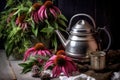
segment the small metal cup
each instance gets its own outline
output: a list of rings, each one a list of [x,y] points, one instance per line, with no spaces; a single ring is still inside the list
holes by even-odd
[[[95,51],[97,52],[92,52],[90,55],[91,68],[95,70],[101,70],[105,68],[106,64],[105,65],[106,62],[105,57],[106,53],[103,51]]]

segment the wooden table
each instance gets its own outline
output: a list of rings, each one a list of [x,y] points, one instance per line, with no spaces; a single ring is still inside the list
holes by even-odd
[[[30,75],[32,75],[31,72],[29,72],[25,74],[21,74],[22,69],[23,68],[18,65],[18,64],[22,62],[22,60],[18,60],[10,59],[8,60],[6,57],[5,51],[4,50],[0,50],[0,80],[42,80],[39,78],[35,78]],[[93,70],[89,70],[89,69],[86,71],[84,73],[95,78],[97,80],[108,80],[108,79],[110,76],[112,72],[113,72],[120,67],[120,63],[112,65],[111,65],[106,68],[110,71],[104,72],[96,72]],[[87,66],[81,65],[83,67],[79,67],[81,68],[81,70],[87,69],[88,68],[84,68]],[[58,78],[56,79],[52,79],[55,80],[60,80]]]
[[[16,78],[10,64],[6,57],[5,51],[4,50],[0,50],[0,80],[16,80]]]
[[[31,76],[31,72],[30,72],[26,74],[21,74],[22,69],[18,64],[23,61],[18,60],[20,61],[16,60],[8,60],[6,57],[5,51],[4,50],[0,50],[0,80],[40,80],[40,78],[35,78]]]

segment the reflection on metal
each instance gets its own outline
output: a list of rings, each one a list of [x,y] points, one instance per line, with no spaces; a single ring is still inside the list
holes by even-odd
[[[105,64],[106,62],[105,57],[106,53],[103,51],[95,51],[97,52],[92,52],[90,55],[91,68],[95,70],[100,70],[104,69],[106,65]]]
[[[60,39],[62,43],[65,48],[65,50],[68,56],[73,57],[71,58],[79,59],[85,57],[86,57],[86,56],[89,50],[91,52],[96,51],[100,49],[97,42],[98,42],[100,41],[96,41],[97,36],[98,38],[97,34],[97,30],[104,30],[108,36],[109,40],[108,43],[109,41],[109,43],[106,49],[107,50],[109,49],[111,42],[111,37],[105,27],[103,28],[96,29],[96,27],[94,19],[90,16],[86,14],[78,14],[74,15],[71,19],[68,27],[67,30],[69,34],[69,36],[67,40],[65,38],[58,30],[55,30],[56,33]],[[71,24],[74,18],[79,16],[83,16],[86,17],[90,19],[93,25],[92,27],[87,21],[82,19],[77,22],[72,28],[71,25]]]

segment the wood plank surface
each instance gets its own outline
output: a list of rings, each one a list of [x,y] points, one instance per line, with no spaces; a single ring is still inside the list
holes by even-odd
[[[4,50],[0,50],[0,80],[42,80],[40,78],[36,78],[32,77],[32,73],[30,72],[29,72],[25,74],[21,74],[22,68],[22,67],[18,65],[18,64],[22,62],[22,60],[9,59],[9,61],[7,58]],[[112,65],[109,67],[107,67],[107,71],[105,72],[106,71],[102,72],[97,72],[93,70],[89,70],[88,68],[88,70],[84,72],[84,74],[88,74],[87,75],[92,77],[96,79],[97,80],[110,80],[112,72],[117,71],[115,70],[120,67],[119,66],[120,62],[117,66]],[[55,79],[50,79],[53,80],[60,80],[57,78]],[[82,67],[78,67],[82,70],[84,69]],[[81,65],[81,66],[85,67],[82,65]],[[118,72],[119,70],[120,69],[117,70]]]
[[[18,65],[18,64],[22,62],[21,60],[15,61],[17,60],[11,60],[10,62],[13,69],[17,78],[17,80],[40,80],[40,78],[35,78],[31,76],[32,74],[33,73],[29,72],[25,74],[21,74],[22,69],[23,68]]]
[[[32,74],[33,73],[29,72],[25,74],[21,74],[22,68],[22,67],[18,65],[18,64],[22,62],[22,60],[16,60],[10,57],[8,60],[7,58],[4,50],[0,50],[0,80],[42,80],[39,78],[35,78],[31,76]],[[55,80],[60,80],[58,79],[52,79]]]
[[[0,50],[0,80],[16,80],[16,78],[13,71],[12,71],[9,61],[8,61],[4,50]]]

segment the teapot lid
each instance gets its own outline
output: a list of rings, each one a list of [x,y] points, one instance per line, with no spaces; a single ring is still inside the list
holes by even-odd
[[[72,28],[73,29],[69,32],[73,35],[85,35],[93,33],[93,28],[87,21],[83,20],[79,20]]]

